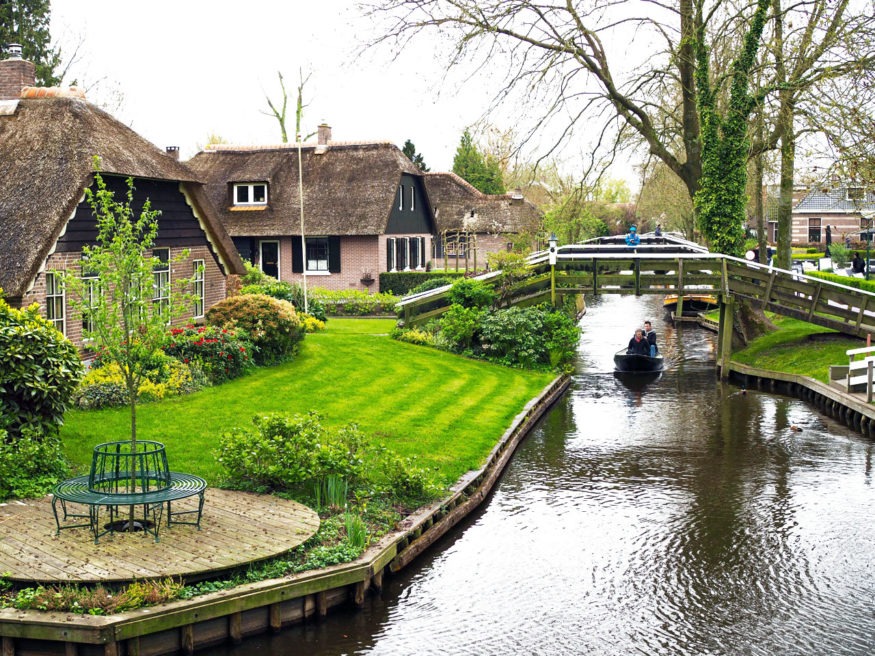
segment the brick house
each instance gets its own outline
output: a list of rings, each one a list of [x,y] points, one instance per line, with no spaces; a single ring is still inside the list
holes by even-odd
[[[525,199],[520,191],[497,195],[485,195],[455,173],[426,173],[424,177],[426,190],[433,210],[437,229],[433,256],[440,267],[452,268],[457,255],[476,261],[478,267],[486,264],[488,254],[511,250],[513,235],[525,235],[531,242],[536,238],[543,216],[534,204]],[[458,236],[455,244],[446,242],[454,235]],[[530,243],[534,249],[538,244]],[[451,251],[446,253],[445,245]]]
[[[844,242],[847,235],[854,244],[865,240],[864,232],[870,225],[872,212],[875,211],[875,194],[871,189],[840,183],[824,183],[812,187],[792,211],[792,226],[791,241],[795,244],[825,244],[827,226],[829,226],[833,242]]]
[[[321,125],[317,144],[303,144],[300,151],[304,204],[302,220],[299,188],[298,149],[296,144],[258,147],[216,146],[195,155],[187,164],[207,181],[207,191],[243,259],[257,265],[264,272],[283,281],[302,282],[306,266],[307,285],[329,289],[368,289],[377,282],[380,272],[425,269],[434,230],[432,214],[419,170],[394,145],[387,143],[346,143],[330,141],[330,127]],[[302,249],[302,222],[306,249]]]
[[[226,276],[243,273],[243,264],[195,174],[170,154],[161,150],[100,109],[88,103],[78,90],[34,88],[33,64],[15,56],[0,63],[0,202],[0,287],[10,305],[21,307],[38,302],[47,318],[76,345],[82,347],[83,322],[72,316],[57,271],[80,267],[82,246],[95,243],[98,226],[83,192],[93,184],[93,156],[99,157],[101,175],[119,199],[127,190],[126,178],[133,177],[135,189],[133,206],[138,209],[148,197],[153,208],[161,211],[153,254],[169,264],[155,273],[156,302],[176,277],[191,278],[197,270],[202,271],[193,290],[196,296],[191,318],[198,319],[214,303],[226,297]],[[190,251],[185,261],[173,262],[185,248]]]

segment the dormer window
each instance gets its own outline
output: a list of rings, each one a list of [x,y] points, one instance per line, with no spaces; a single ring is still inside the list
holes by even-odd
[[[233,191],[234,206],[242,206],[267,205],[267,183],[235,183]]]

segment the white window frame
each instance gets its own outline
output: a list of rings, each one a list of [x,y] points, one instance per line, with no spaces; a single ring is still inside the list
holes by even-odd
[[[263,206],[268,204],[268,186],[266,182],[257,182],[255,183],[235,183],[233,186],[233,205],[238,206]],[[255,190],[256,187],[264,187],[263,200],[255,200],[256,195]],[[246,189],[246,200],[240,200],[238,191]]]
[[[307,237],[306,240],[305,265],[305,269],[308,274],[325,275],[329,274],[330,243],[329,239],[326,235],[325,237]],[[316,259],[311,261],[309,254],[311,243],[315,244],[317,242],[324,242],[324,259]]]
[[[415,211],[415,185],[411,185],[410,188],[410,211]]]
[[[403,207],[404,185],[400,183],[398,193],[398,202],[399,200],[398,207],[399,211],[403,211]]]
[[[389,272],[393,272],[397,271],[397,238],[386,238],[387,258],[387,262],[391,263],[389,268],[386,270]],[[391,257],[388,255],[391,249]]]
[[[205,296],[204,292],[205,286],[205,260],[201,259],[197,259],[193,261],[193,275],[192,279],[194,306],[193,307],[193,318],[201,318],[204,316]]]
[[[66,335],[65,291],[59,276],[56,272],[45,272],[45,291],[46,319],[51,322],[58,331]]]
[[[166,316],[168,325],[170,322],[170,303],[171,281],[170,248],[157,248],[152,251],[153,258],[159,258],[159,253],[166,253],[167,259],[160,262],[162,264],[153,266],[153,303],[159,307],[159,312],[162,316]]]
[[[82,318],[82,326],[83,332],[94,332],[94,320],[90,313],[95,308],[95,298],[98,293],[98,289],[99,279],[97,275],[90,273],[81,277],[85,298],[83,299],[85,307]],[[83,342],[87,339],[83,336]]]

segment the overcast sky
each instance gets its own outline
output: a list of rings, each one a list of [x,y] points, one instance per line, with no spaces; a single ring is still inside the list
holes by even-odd
[[[277,71],[282,71],[290,97],[287,122],[290,140],[294,140],[294,104],[299,68],[311,76],[305,88],[304,134],[313,132],[320,122],[327,121],[336,141],[391,141],[400,147],[411,138],[432,170],[449,170],[462,130],[480,118],[493,97],[486,80],[444,82],[441,59],[424,40],[393,63],[387,49],[362,54],[359,47],[376,35],[373,21],[359,14],[353,0],[251,0],[232,2],[225,0],[154,0],[133,3],[116,0],[52,0],[52,35],[67,57],[79,43],[81,49],[71,73],[88,87],[99,81],[87,97],[110,110],[116,117],[159,146],[180,146],[184,158],[190,157],[212,132],[233,143],[255,144],[278,143],[281,137],[276,119],[261,113],[268,110],[265,95],[280,101]]]

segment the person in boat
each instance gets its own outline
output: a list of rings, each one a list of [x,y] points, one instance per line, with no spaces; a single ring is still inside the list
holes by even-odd
[[[855,252],[851,264],[853,273],[856,274],[865,272],[865,264],[861,257],[860,257],[859,253]]]
[[[627,355],[632,355],[634,354],[648,356],[650,355],[650,347],[642,329],[636,329],[634,337],[631,339],[627,348]]]
[[[627,246],[638,246],[640,243],[640,238],[637,233],[637,228],[634,224],[629,228],[629,233],[625,237],[625,242]]]
[[[652,326],[651,321],[648,320],[644,322],[644,333],[649,346],[649,355],[652,357],[656,357],[658,350],[656,339],[656,333]]]

